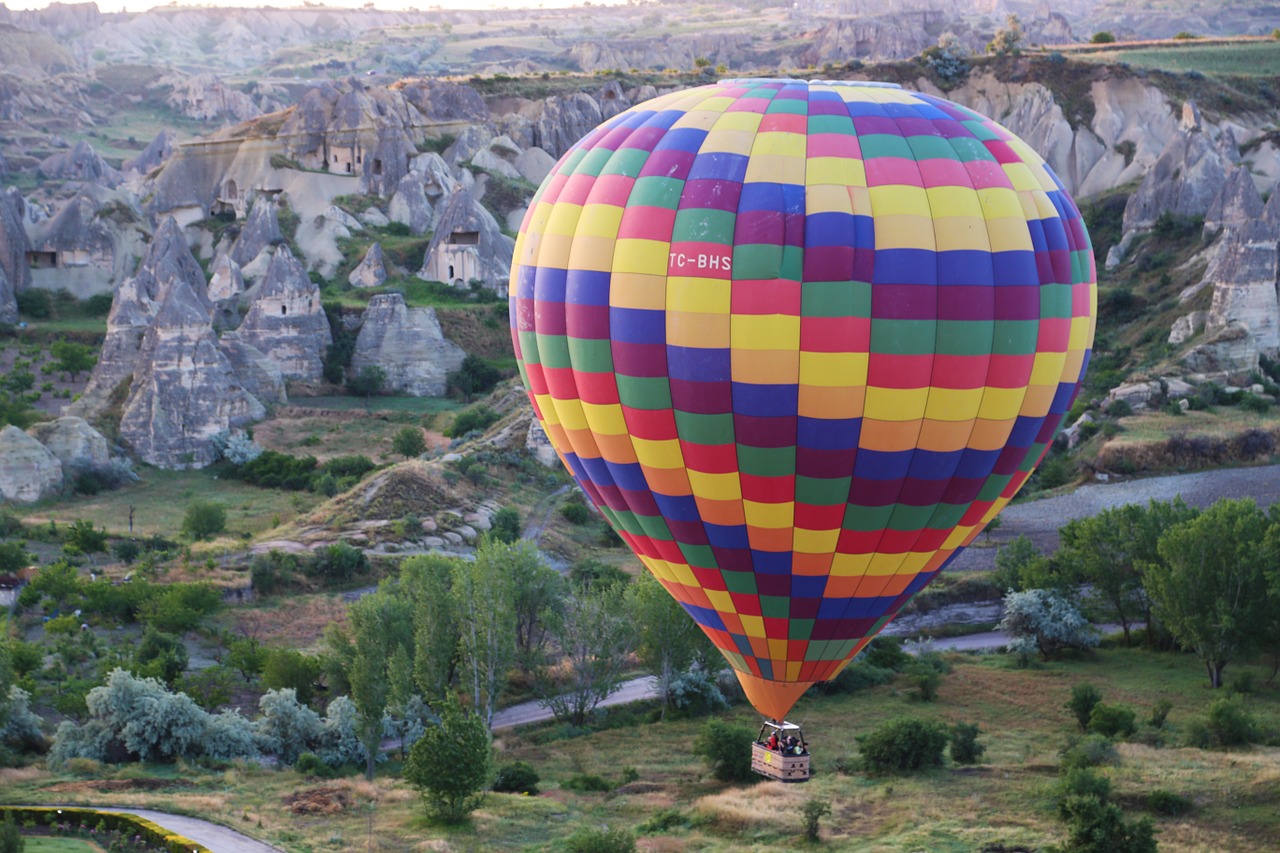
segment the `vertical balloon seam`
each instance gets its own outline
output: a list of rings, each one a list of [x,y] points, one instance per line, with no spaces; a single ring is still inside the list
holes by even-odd
[[[730,320],[730,379],[729,383],[731,439],[737,461],[738,501],[741,514],[746,556],[749,560],[753,577],[755,608],[763,614],[763,605],[757,575],[756,556],[752,547],[751,526],[748,521],[745,494],[742,481],[743,461],[743,446],[738,439],[736,417],[741,395],[733,380],[733,364],[738,350],[734,345],[734,327],[743,325],[735,308],[739,303],[741,290],[734,285],[741,277],[735,260],[731,267],[729,312]],[[760,637],[753,636],[744,622],[745,640],[752,650],[752,657],[747,659],[748,667],[754,661],[756,671],[749,673],[768,680],[773,680],[767,633],[760,616]],[[761,86],[762,80],[757,80],[750,91],[759,93],[762,89],[771,92],[768,102],[759,112],[760,120],[751,139],[751,149],[747,157],[748,164],[756,153],[757,146],[763,143],[760,127],[771,103],[777,98],[782,86]],[[743,173],[734,221],[733,246],[737,247],[737,229],[743,220],[744,204],[748,197],[746,172]],[[721,568],[722,578],[729,569]],[[770,674],[766,675],[764,668],[767,664]],[[762,647],[766,654],[759,653]]]
[[[855,606],[861,606],[868,597],[879,597],[878,593],[887,585],[889,575],[884,575],[886,579],[877,584],[873,582],[868,583],[868,577],[875,577],[870,575],[871,567],[869,560],[859,577],[857,585],[853,588],[848,597],[839,617],[836,621],[837,623],[845,621]],[[891,111],[886,105],[893,103],[903,103],[900,97],[896,97],[876,90],[870,89],[865,92],[866,97],[865,101],[856,102],[864,105],[869,103],[878,106],[880,116],[900,128],[899,124],[893,117]],[[873,267],[871,287],[872,298],[871,325],[870,336],[868,340],[868,367],[867,386],[869,390],[872,382],[872,360],[876,354],[875,349],[875,332],[877,320],[875,306],[875,281],[876,275]],[[875,545],[870,550],[873,555],[878,551],[879,543],[884,540],[885,531],[889,528],[890,522],[898,506],[898,500],[905,485],[905,480],[900,483],[893,499],[889,504],[889,515],[885,522],[885,527],[881,528],[880,533]],[[848,503],[855,504],[859,499],[853,492],[857,486],[858,474],[855,466]],[[915,444],[919,442],[920,431],[923,427],[923,420],[927,407],[927,390],[925,402],[920,408],[920,424],[917,428]],[[875,212],[875,204],[874,197],[870,192],[872,182],[868,173],[868,198],[872,207],[871,214],[874,220]],[[914,160],[910,161],[914,167],[922,185],[923,185],[923,178],[920,174],[918,165]],[[908,451],[911,455],[907,462],[908,471],[911,460],[915,458],[916,448]],[[879,264],[879,237],[877,237],[876,254],[876,263]],[[835,641],[839,646],[853,638],[851,637]],[[878,594],[874,596],[867,595],[874,588]],[[903,144],[909,146],[904,136],[900,134]],[[936,263],[936,235],[933,239],[935,250],[935,265]],[[936,348],[936,316],[934,321],[935,337],[935,350]],[[863,151],[864,165],[867,160],[864,146]],[[860,449],[866,450],[860,438]],[[855,102],[850,101],[846,101],[846,107]],[[932,232],[932,216],[930,216],[930,227]],[[843,664],[839,664],[836,669],[843,668]],[[865,594],[863,584],[867,584]],[[866,639],[865,635],[857,640]],[[867,414],[864,409],[864,419]],[[929,371],[932,371],[932,363]],[[887,90],[891,92],[896,90]]]

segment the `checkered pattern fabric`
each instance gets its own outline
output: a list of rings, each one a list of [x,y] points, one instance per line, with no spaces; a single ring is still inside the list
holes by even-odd
[[[540,188],[519,232],[511,276],[510,320],[517,360],[537,417],[567,468],[620,535],[726,656],[762,712],[781,718],[806,686],[834,675],[1008,503],[1045,453],[1079,387],[1090,354],[1096,315],[1096,269],[1081,215],[1054,174],[1028,146],[994,121],[943,99],[884,85],[771,79],[729,80],[656,98],[610,119],[567,152]]]

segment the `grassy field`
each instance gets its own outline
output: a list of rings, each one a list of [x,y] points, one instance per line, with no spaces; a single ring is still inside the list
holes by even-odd
[[[180,529],[187,506],[195,499],[218,501],[226,505],[228,534],[233,536],[258,534],[309,510],[325,499],[310,492],[289,492],[255,487],[238,481],[220,478],[214,471],[167,471],[141,466],[138,482],[118,490],[91,496],[79,496],[56,503],[12,508],[14,513],[29,522],[55,519],[60,523],[87,518],[117,535],[127,533],[130,508],[134,509],[134,532],[140,535],[174,536]]]
[[[1240,43],[1199,45],[1194,39],[1157,47],[1140,47],[1075,54],[1079,58],[1094,62],[1110,64],[1124,62],[1136,67],[1158,69],[1176,72],[1198,72],[1208,75],[1224,75],[1266,77],[1280,74],[1280,41],[1272,40]]]
[[[335,411],[366,411],[377,414],[386,413],[419,415],[455,411],[464,408],[463,404],[449,398],[405,397],[373,397],[367,404],[363,398],[348,396],[324,396],[320,397],[302,397],[291,399],[288,405],[298,408],[311,408]]]
[[[40,836],[25,836],[24,853],[89,853],[102,850],[101,846],[83,839]]]
[[[935,704],[911,704],[901,682],[837,697],[815,689],[797,707],[791,718],[803,724],[814,751],[815,776],[808,784],[735,786],[716,783],[689,749],[702,720],[653,721],[643,708],[622,712],[620,727],[565,740],[553,724],[498,735],[499,761],[527,760],[543,777],[538,797],[491,794],[469,824],[454,829],[434,825],[422,816],[415,793],[399,782],[397,761],[382,764],[375,784],[349,779],[327,781],[248,765],[216,770],[184,765],[87,768],[81,777],[34,768],[0,771],[0,796],[12,801],[86,801],[137,804],[198,814],[271,841],[287,851],[526,851],[563,849],[563,840],[581,826],[640,827],[657,813],[666,815],[667,829],[641,829],[641,849],[651,851],[792,851],[802,844],[800,806],[811,797],[831,803],[834,815],[823,823],[823,849],[858,851],[977,851],[991,844],[1039,849],[1066,837],[1055,810],[1057,753],[1077,728],[1063,705],[1074,683],[1091,681],[1109,703],[1130,704],[1143,721],[1161,697],[1174,704],[1164,731],[1144,727],[1138,742],[1119,744],[1119,763],[1105,771],[1128,818],[1146,814],[1146,797],[1158,788],[1192,799],[1194,811],[1177,819],[1155,816],[1162,851],[1217,853],[1275,850],[1280,843],[1280,748],[1265,747],[1223,752],[1178,747],[1187,728],[1215,697],[1194,657],[1112,649],[1088,659],[1019,670],[1007,656],[956,657]],[[906,716],[980,723],[988,753],[974,768],[949,766],[907,777],[874,777],[841,770],[856,753],[854,738],[887,719]],[[1280,688],[1262,685],[1246,702],[1265,730],[1280,732]],[[305,790],[336,803],[329,815],[291,815],[282,798]],[[577,793],[565,785],[574,775],[598,774],[618,786],[612,793]],[[113,781],[108,792],[102,780],[173,779],[173,788],[154,792]],[[758,717],[741,705],[727,716],[750,726]],[[628,768],[635,770],[633,782],[622,783]]]

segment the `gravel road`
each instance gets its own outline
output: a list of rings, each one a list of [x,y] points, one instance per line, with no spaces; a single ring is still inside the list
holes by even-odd
[[[1169,501],[1179,496],[1189,505],[1204,508],[1222,498],[1254,498],[1263,508],[1280,501],[1280,464],[1260,467],[1222,469],[1193,473],[1086,485],[1069,494],[1011,505],[1000,514],[1001,526],[991,537],[993,542],[1006,542],[1022,535],[1028,536],[1043,553],[1052,553],[1058,546],[1058,529],[1068,521],[1094,515],[1104,510],[1133,503],[1145,503],[1150,500]],[[949,566],[948,570],[990,569],[994,567],[995,549],[978,547],[966,550]]]

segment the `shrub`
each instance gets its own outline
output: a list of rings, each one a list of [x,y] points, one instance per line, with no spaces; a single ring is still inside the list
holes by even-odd
[[[1175,817],[1190,813],[1194,806],[1190,799],[1162,789],[1155,789],[1147,796],[1147,808],[1151,811],[1162,815]]]
[[[111,545],[111,553],[119,560],[127,565],[131,564],[138,557],[141,552],[141,547],[135,540],[119,540]]]
[[[1149,722],[1152,727],[1156,729],[1161,729],[1164,727],[1167,717],[1173,706],[1169,700],[1165,699],[1159,699],[1153,707]]]
[[[182,524],[182,531],[196,540],[202,540],[224,532],[226,525],[226,510],[223,504],[212,501],[197,500],[188,505]]]
[[[495,541],[505,543],[514,543],[520,539],[522,532],[522,520],[519,512],[515,507],[507,506],[498,510],[491,519],[491,528],[489,535]]]
[[[1058,809],[1060,817],[1064,820],[1069,820],[1070,814],[1067,809],[1067,803],[1074,798],[1089,798],[1104,803],[1110,799],[1112,787],[1110,780],[1088,768],[1071,768],[1063,772],[1057,783]]]
[[[344,583],[365,572],[368,567],[368,559],[363,551],[342,541],[315,550],[307,565],[308,574],[331,582]]]
[[[16,297],[17,305],[20,314],[33,319],[48,319],[54,314],[54,306],[52,294],[45,290],[28,288],[17,293]]]
[[[712,719],[707,721],[694,743],[693,752],[704,758],[716,779],[723,782],[747,782],[754,778],[751,769],[751,745],[754,740],[754,732],[747,727]]]
[[[1008,647],[1025,659],[1038,650],[1044,660],[1048,660],[1059,651],[1066,648],[1086,648],[1098,645],[1097,633],[1075,606],[1055,590],[1033,589],[1025,592],[1010,592],[1004,597],[1005,613],[998,628],[1014,637]]]
[[[591,774],[577,774],[563,781],[561,788],[581,793],[604,793],[611,792],[614,788],[613,784],[599,775]]]
[[[926,702],[933,702],[937,699],[938,691],[942,678],[941,674],[937,669],[925,662],[917,662],[906,670],[906,674],[911,680],[913,686],[908,695],[913,701]]]
[[[591,517],[590,511],[583,502],[574,501],[567,503],[561,507],[560,514],[564,519],[572,524],[579,525],[586,523]]]
[[[0,826],[0,853],[22,853],[25,849],[25,842],[11,811],[5,810],[3,822]]]
[[[631,832],[620,828],[616,829],[588,827],[583,827],[574,832],[565,842],[564,850],[568,853],[633,853],[637,850],[635,838]]]
[[[985,746],[978,741],[977,737],[980,732],[980,727],[976,724],[961,722],[952,727],[949,752],[952,761],[958,764],[972,764],[977,763],[985,752]]]
[[[401,428],[392,438],[392,448],[394,452],[408,459],[420,456],[426,449],[425,439],[420,428],[409,426]]]
[[[483,719],[477,714],[465,712],[453,698],[447,698],[442,707],[440,725],[428,727],[411,749],[403,772],[406,781],[421,792],[428,809],[440,820],[452,823],[460,822],[483,802],[485,787],[489,784],[493,765],[493,757],[489,730]]]
[[[297,556],[273,550],[267,553],[255,555],[250,562],[250,577],[252,586],[256,594],[267,595],[292,587],[294,578],[299,569],[300,564]]]
[[[819,839],[820,820],[824,817],[829,816],[832,810],[830,802],[812,798],[806,801],[802,807],[802,814],[806,840],[816,843]]]
[[[1188,728],[1188,740],[1192,746],[1203,748],[1215,747],[1222,748],[1247,745],[1253,742],[1257,733],[1256,723],[1252,715],[1237,697],[1217,699],[1211,703],[1204,721],[1198,721]]]
[[[637,831],[645,835],[661,833],[689,826],[690,822],[688,817],[678,809],[670,808],[662,808],[655,811],[643,822],[637,826]]]
[[[888,683],[895,674],[893,670],[873,665],[859,658],[847,666],[831,681],[823,685],[830,693],[851,693]]]
[[[459,370],[449,374],[447,380],[451,392],[465,401],[470,401],[474,395],[486,393],[493,388],[502,377],[500,371],[483,358],[470,354],[465,357]]]
[[[507,793],[519,793],[531,795],[535,795],[539,792],[538,785],[540,778],[533,766],[523,761],[519,761],[506,765],[498,769],[491,787],[493,791]]]
[[[1061,853],[1114,853],[1119,850],[1128,853],[1156,853],[1157,848],[1152,821],[1146,818],[1133,822],[1124,821],[1122,811],[1114,804],[1102,802],[1092,797],[1070,797],[1063,803],[1061,810],[1068,825],[1069,835],[1067,842],[1058,849]]]
[[[700,716],[727,708],[729,703],[714,676],[703,669],[683,671],[670,680],[668,698],[672,706],[684,714]]]
[[[944,751],[949,739],[947,731],[941,723],[910,718],[899,718],[883,724],[867,734],[856,737],[867,769],[877,773],[908,772],[942,764]]]
[[[480,405],[466,409],[459,413],[447,431],[449,437],[458,438],[464,436],[473,431],[482,431],[499,419],[499,415],[488,407]]]
[[[1110,705],[1100,702],[1092,709],[1088,726],[1089,731],[1111,738],[1131,736],[1136,730],[1136,715],[1133,709],[1123,705]]]
[[[1077,721],[1080,731],[1087,731],[1094,708],[1101,702],[1101,694],[1095,686],[1087,682],[1083,682],[1073,685],[1071,697],[1064,706],[1071,711]]]
[[[1109,31],[1101,31],[1094,33],[1090,40],[1091,43],[1096,44],[1104,44],[1113,43],[1117,40],[1114,34]]]
[[[1091,734],[1081,738],[1071,738],[1060,753],[1060,767],[1064,772],[1072,769],[1093,767],[1117,763],[1118,755],[1114,744],[1110,739],[1098,734]]]
[[[315,753],[307,751],[300,754],[294,764],[294,770],[300,774],[306,776],[322,776],[327,774],[329,768]]]
[[[309,489],[318,461],[312,456],[296,457],[270,450],[265,450],[255,458],[234,469],[234,475],[253,485],[265,488],[276,488],[294,491],[301,491]]]

